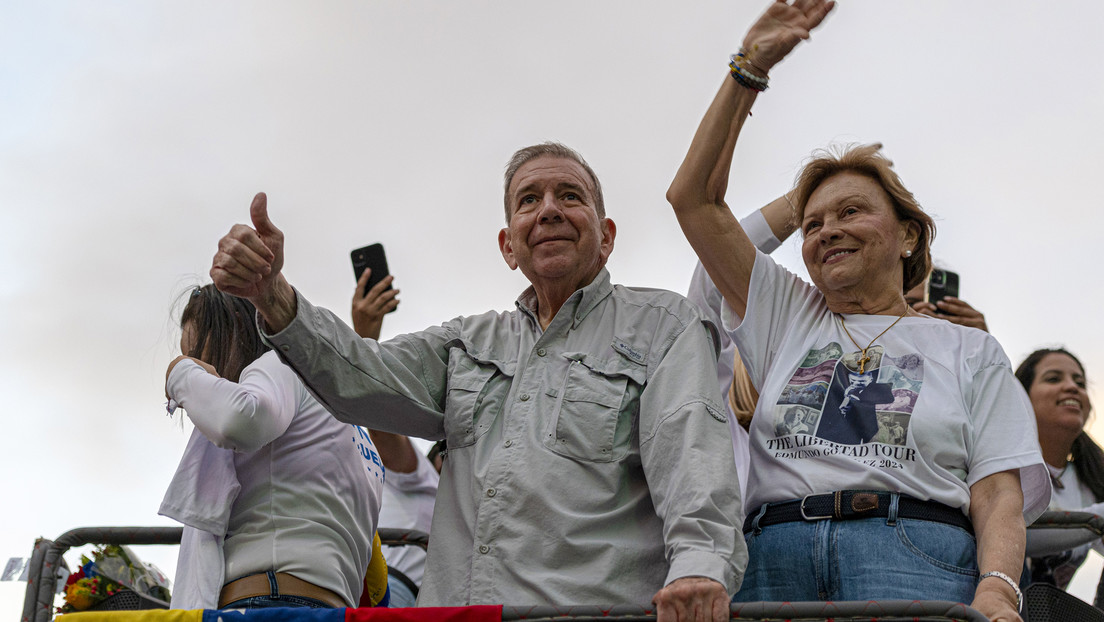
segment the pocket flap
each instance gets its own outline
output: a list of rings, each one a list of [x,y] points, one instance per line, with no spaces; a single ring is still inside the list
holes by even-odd
[[[576,361],[581,368],[578,373],[569,373],[563,396],[563,400],[598,403],[613,408],[619,408],[624,395],[626,379],[640,385],[644,383],[646,376],[645,368],[621,358],[601,359],[587,353],[564,353],[565,358]]]
[[[494,373],[496,369],[507,376],[513,377],[516,366],[516,361],[503,361],[475,347],[467,340],[458,338],[451,341],[447,346],[458,348],[464,351],[467,355],[458,359],[449,379],[449,389],[480,390],[483,385]]]
[[[579,352],[568,352],[563,354],[564,357],[578,362],[593,372],[608,377],[616,377],[621,376],[626,377],[638,384],[643,385],[647,377],[646,367],[642,364],[620,356],[605,358],[600,358],[591,353]]]

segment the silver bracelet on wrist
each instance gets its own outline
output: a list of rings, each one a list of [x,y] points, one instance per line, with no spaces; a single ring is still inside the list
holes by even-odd
[[[1022,611],[1023,605],[1023,595],[1017,583],[1005,573],[998,571],[990,571],[983,574],[979,577],[979,583],[986,578],[991,577],[999,578],[1004,581],[1014,590],[1017,601],[1017,612]]]

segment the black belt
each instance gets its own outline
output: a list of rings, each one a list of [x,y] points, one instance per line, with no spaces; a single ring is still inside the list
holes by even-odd
[[[780,523],[802,521],[814,521],[826,519],[845,520],[888,517],[892,493],[880,491],[845,490],[827,494],[810,495],[798,500],[767,504],[765,512],[761,509],[748,515],[742,528],[745,534],[755,530],[756,520],[759,528]],[[897,518],[926,520],[961,527],[973,534],[972,522],[959,510],[935,501],[924,501],[899,494]]]

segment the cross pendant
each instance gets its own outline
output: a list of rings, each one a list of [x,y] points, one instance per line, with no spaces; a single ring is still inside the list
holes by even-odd
[[[859,370],[861,374],[865,372],[865,364],[871,360],[869,356],[867,356],[864,351],[859,361],[860,366]]]

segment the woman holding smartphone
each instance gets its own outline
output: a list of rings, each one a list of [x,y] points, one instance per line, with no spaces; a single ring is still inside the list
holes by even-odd
[[[383,468],[366,430],[337,421],[314,400],[294,373],[264,346],[255,327],[255,308],[247,301],[221,293],[211,284],[194,289],[181,315],[181,355],[169,364],[165,383],[171,408],[182,406],[196,427],[160,511],[186,524],[179,560],[174,608],[355,607],[360,602],[382,496]]]

